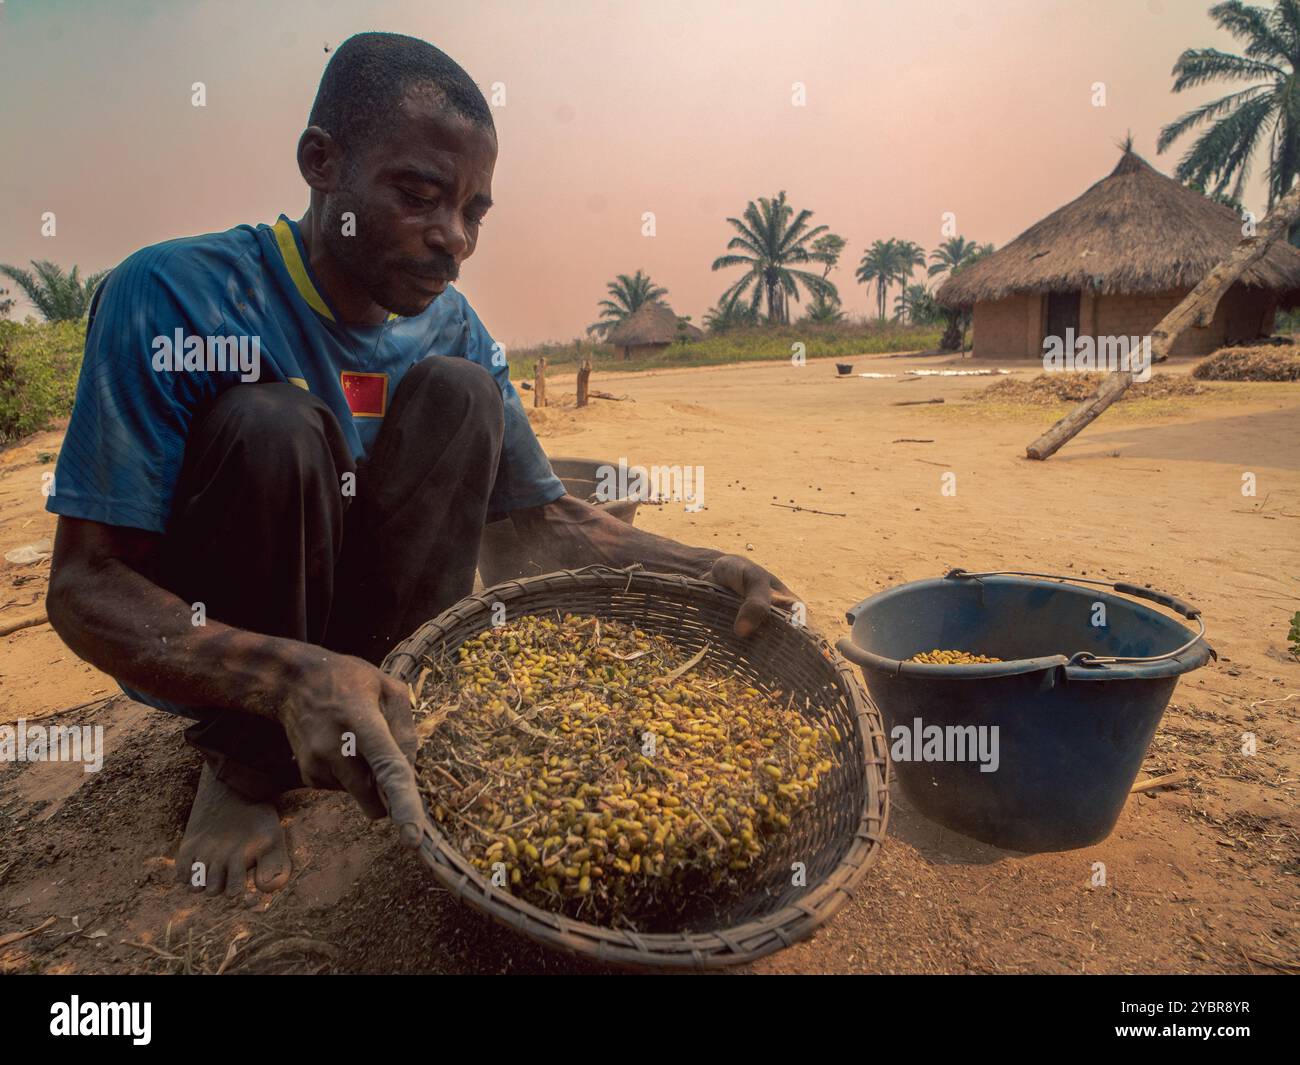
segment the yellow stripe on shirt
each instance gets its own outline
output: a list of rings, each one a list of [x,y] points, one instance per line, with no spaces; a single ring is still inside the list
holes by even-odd
[[[333,321],[333,315],[312,282],[298,248],[291,227],[286,219],[281,218],[272,227],[285,265],[300,294],[312,309],[322,316]]]

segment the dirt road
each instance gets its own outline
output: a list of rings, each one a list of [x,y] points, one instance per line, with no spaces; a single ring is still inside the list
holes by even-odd
[[[969,404],[986,379],[837,378],[829,361],[597,376],[593,386],[627,398],[580,410],[547,408],[536,423],[550,454],[705,468],[705,508],[643,507],[637,523],[685,541],[750,555],[777,573],[808,602],[811,623],[833,639],[844,633],[843,610],[882,587],[960,567],[1019,568],[1149,582],[1202,607],[1220,660],[1181,681],[1143,767],[1149,774],[1189,770],[1191,786],[1132,798],[1109,840],[1082,851],[1027,857],[968,842],[919,817],[898,792],[883,857],[852,904],[820,934],[752,967],[759,972],[1277,972],[1300,967],[1300,823],[1297,813],[1300,665],[1287,654],[1287,620],[1300,606],[1300,384],[1214,386],[1207,395],[1118,405],[1048,463],[1026,462],[1022,448],[1059,412]],[[417,861],[396,852],[386,827],[368,824],[341,796],[293,796],[287,812],[297,872],[289,888],[263,913],[188,896],[168,883],[198,765],[180,743],[177,723],[120,698],[57,718],[106,726],[105,768],[91,775],[72,765],[0,765],[0,935],[55,923],[0,951],[0,971],[216,970],[236,940],[230,971],[551,971],[577,968],[464,911],[430,885]],[[35,718],[115,693],[112,681],[74,658],[46,625],[0,638],[0,721]],[[0,455],[0,543],[5,551],[53,533],[40,488],[61,436],[49,432]],[[0,625],[40,611],[49,564],[0,565]],[[858,371],[894,374],[947,362],[879,357],[852,359]],[[547,388],[554,401],[574,386],[555,377]],[[1257,755],[1241,755],[1243,732],[1256,734]],[[841,513],[841,518],[776,507],[775,503]],[[1092,886],[1096,862],[1105,863],[1106,886]],[[942,493],[944,474],[955,474],[956,495]],[[943,404],[895,406],[901,400],[941,399]]]

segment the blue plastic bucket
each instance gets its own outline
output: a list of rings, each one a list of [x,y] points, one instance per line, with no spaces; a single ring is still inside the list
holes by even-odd
[[[1123,582],[1090,589],[1042,575],[971,574],[956,569],[943,578],[908,583],[870,597],[848,611],[852,636],[837,643],[840,653],[861,667],[869,692],[884,716],[895,772],[909,800],[928,818],[953,830],[996,846],[1028,852],[1072,849],[1101,841],[1115,825],[1179,676],[1206,663],[1213,652],[1204,639],[1199,610],[1167,594]],[[935,665],[906,662],[915,654],[935,649],[961,650],[1002,659],[998,664]],[[1201,625],[1199,636],[1180,623],[1123,595],[1139,596],[1168,607]]]

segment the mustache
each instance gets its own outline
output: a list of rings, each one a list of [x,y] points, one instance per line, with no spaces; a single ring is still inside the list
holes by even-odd
[[[398,269],[415,275],[428,280],[455,281],[459,275],[459,269],[455,259],[448,255],[439,255],[430,260],[398,260],[395,264]]]

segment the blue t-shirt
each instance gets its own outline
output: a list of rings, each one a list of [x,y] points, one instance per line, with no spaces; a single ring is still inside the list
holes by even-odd
[[[530,426],[502,354],[462,294],[450,285],[419,315],[372,326],[342,324],[313,278],[296,225],[282,215],[276,225],[240,226],[226,232],[170,241],[137,251],[114,270],[98,292],[91,317],[73,412],[59,459],[47,509],[61,515],[162,533],[166,531],[190,427],[197,411],[224,390],[252,380],[289,382],[320,397],[337,417],[355,458],[362,459],[374,442],[387,407],[406,369],[427,356],[465,357],[489,369],[500,386],[505,408],[505,437],[489,513],[494,516],[556,500],[564,492]]]

